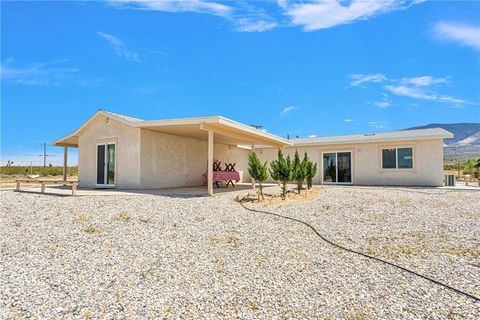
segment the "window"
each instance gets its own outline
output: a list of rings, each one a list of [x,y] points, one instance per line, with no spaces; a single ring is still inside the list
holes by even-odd
[[[396,168],[396,149],[383,149],[382,152],[382,168],[385,169],[389,169]]]
[[[398,148],[397,151],[397,167],[400,169],[406,168],[408,169],[413,168],[413,157],[412,148]]]
[[[391,148],[389,149],[382,149],[382,169],[409,169],[413,168],[413,148]]]

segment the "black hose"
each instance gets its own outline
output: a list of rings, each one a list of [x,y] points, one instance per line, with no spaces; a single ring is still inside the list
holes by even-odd
[[[294,218],[271,212],[253,209],[246,206],[240,200],[239,202],[243,208],[249,211],[271,215],[289,220],[300,223],[310,228],[319,238],[333,246],[352,253],[371,259],[375,260],[394,267],[427,280],[451,290],[459,294],[464,295],[476,301],[476,302],[480,302],[480,298],[472,294],[468,293],[444,283],[416,272],[382,259],[357,251],[344,247],[340,245],[329,240],[320,234],[313,226],[306,222],[298,219]]]

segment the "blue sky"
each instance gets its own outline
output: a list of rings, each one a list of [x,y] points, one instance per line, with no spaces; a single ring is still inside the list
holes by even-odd
[[[414,1],[352,1],[311,2],[279,1],[252,2],[190,1],[151,2],[143,1],[63,2],[1,2],[1,143],[2,163],[9,159],[22,163],[40,161],[41,143],[50,142],[73,131],[100,108],[141,118],[152,119],[221,115],[243,123],[263,125],[268,131],[283,136],[326,135],[393,130],[431,123],[480,122],[480,2]],[[61,164],[61,149],[50,147],[49,153],[58,154],[48,162]]]

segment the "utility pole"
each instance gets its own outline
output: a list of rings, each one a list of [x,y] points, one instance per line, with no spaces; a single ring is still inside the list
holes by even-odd
[[[43,154],[44,162],[44,169],[46,166],[46,156],[47,158],[46,151],[46,142],[44,142],[44,150]]]
[[[43,154],[37,155],[39,156],[43,156],[43,160],[44,164],[43,163],[44,168],[46,167],[46,163],[47,157],[56,156],[54,155],[47,154],[46,149],[46,142],[44,142],[43,145]]]

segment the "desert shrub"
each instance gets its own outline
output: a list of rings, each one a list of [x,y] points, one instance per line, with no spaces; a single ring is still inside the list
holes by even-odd
[[[464,165],[464,169],[463,170],[464,174],[475,174],[480,171],[480,157],[478,158],[473,158],[467,159],[467,160]]]
[[[63,174],[63,166],[49,166],[45,167],[41,166],[10,166],[0,166],[0,173],[6,175],[26,175],[30,174],[30,169],[33,174],[37,174],[43,176],[57,176]],[[78,166],[73,166],[69,167],[70,173],[73,176],[78,175]]]

